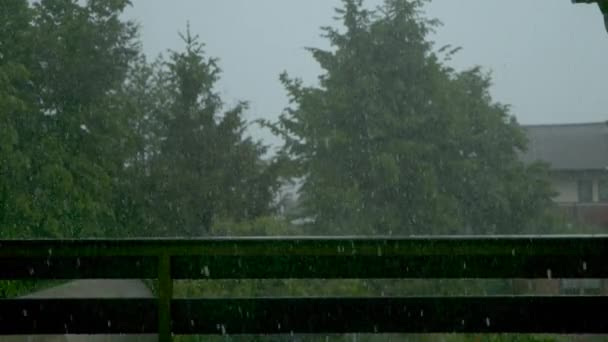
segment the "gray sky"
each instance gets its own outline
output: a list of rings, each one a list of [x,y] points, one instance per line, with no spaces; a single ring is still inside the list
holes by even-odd
[[[605,89],[608,78],[608,39],[599,10],[596,5],[574,5],[568,0],[436,0],[425,7],[429,16],[439,19],[444,23],[432,37],[438,47],[449,43],[463,48],[450,63],[456,70],[479,65],[492,72],[494,84],[492,91],[495,100],[512,105],[512,111],[521,123],[560,123],[608,120],[608,94]],[[304,46],[327,47],[327,43],[320,35],[320,26],[333,25],[334,9],[340,2],[335,0],[133,0],[134,5],[126,15],[141,24],[145,52],[152,58],[169,48],[178,49],[184,47],[176,32],[185,30],[188,20],[193,34],[199,34],[206,47],[207,54],[219,58],[223,74],[218,89],[229,104],[239,100],[250,100],[251,106],[246,118],[276,118],[287,104],[286,95],[278,80],[278,74],[285,70],[309,83],[315,82],[320,70]],[[268,133],[255,131],[254,135],[268,142],[276,142]],[[369,6],[376,6],[382,0],[366,0]]]

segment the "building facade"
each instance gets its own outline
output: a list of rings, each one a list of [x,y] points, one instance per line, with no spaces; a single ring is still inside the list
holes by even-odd
[[[522,157],[525,162],[541,161],[547,163],[550,169],[551,182],[557,194],[554,199],[568,220],[601,229],[608,229],[608,122],[598,122],[596,123],[534,125],[523,126],[529,141],[528,150]],[[546,279],[548,280],[514,281],[514,290],[524,293],[538,293],[551,294],[560,293],[565,295],[608,294],[608,281],[601,279]]]
[[[551,182],[558,193],[555,200],[566,215],[575,221],[594,226],[608,228],[608,123],[604,122],[597,123],[532,125],[523,126],[529,139],[528,150],[522,157],[525,162],[542,161],[549,165],[551,172]]]

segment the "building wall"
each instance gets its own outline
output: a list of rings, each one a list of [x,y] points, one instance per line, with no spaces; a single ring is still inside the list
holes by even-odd
[[[602,171],[581,171],[579,172],[555,172],[551,174],[551,181],[555,189],[559,194],[553,199],[558,203],[579,203],[578,194],[578,180],[592,180],[592,202],[599,202],[599,181],[608,179],[608,172]]]
[[[591,227],[599,227],[608,228],[608,202],[599,200],[599,187],[600,181],[608,179],[608,172],[600,170],[596,171],[566,172],[555,172],[551,174],[551,181],[558,194],[554,199],[558,204],[563,214],[572,221],[581,223]],[[590,180],[592,183],[592,201],[580,202],[578,194],[578,184],[579,180]]]
[[[561,173],[551,174],[551,181],[554,186],[555,190],[559,193],[554,200],[559,203],[567,203],[578,202],[578,190],[577,179],[575,175]]]

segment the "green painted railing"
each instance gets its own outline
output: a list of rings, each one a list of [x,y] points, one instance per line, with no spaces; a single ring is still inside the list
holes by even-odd
[[[172,284],[174,279],[334,279],[489,278],[608,278],[608,236],[578,236],[520,237],[499,236],[495,237],[449,237],[383,238],[347,237],[171,239],[85,240],[20,240],[0,241],[0,279],[158,279],[158,299],[5,299],[0,301],[0,335],[23,334],[127,334],[158,333],[161,341],[169,341],[173,334],[277,334],[354,333],[508,332],[529,333],[608,333],[608,324],[601,313],[608,305],[608,297],[596,296],[385,297],[274,298],[216,298],[172,299]]]

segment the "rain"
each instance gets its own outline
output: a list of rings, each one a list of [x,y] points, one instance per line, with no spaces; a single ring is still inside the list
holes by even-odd
[[[568,341],[582,333],[608,333],[608,328],[593,311],[606,303],[608,270],[603,266],[608,247],[608,98],[605,93],[608,76],[608,5],[605,0],[459,0],[242,0],[169,2],[160,0],[9,0],[0,2],[0,297],[0,340],[17,341],[28,339],[151,341]]]

